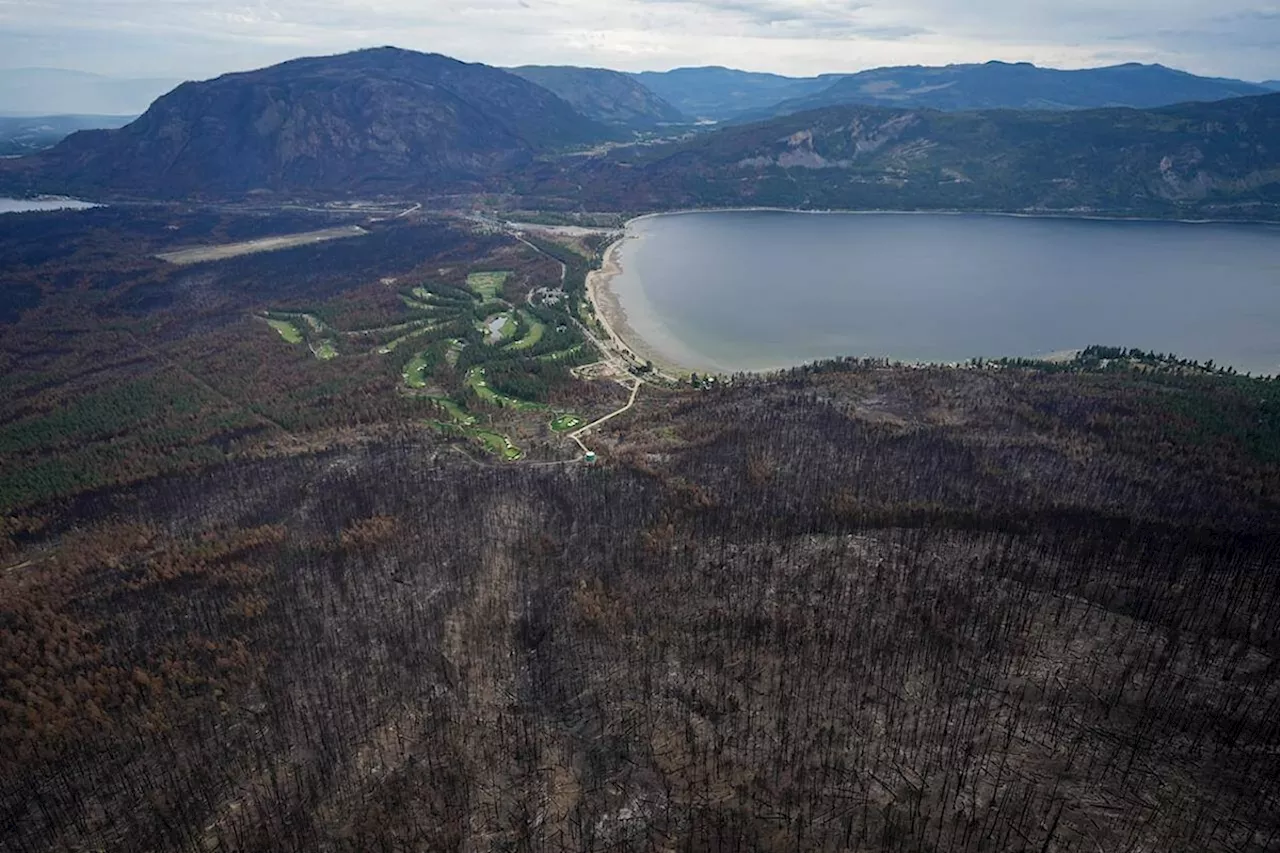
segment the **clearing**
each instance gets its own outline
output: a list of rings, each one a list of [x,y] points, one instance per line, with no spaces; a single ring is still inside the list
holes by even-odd
[[[157,254],[157,258],[178,265],[187,265],[227,259],[249,254],[275,251],[339,239],[363,236],[369,232],[359,226],[350,225],[296,234],[257,239],[238,243],[195,247]]]

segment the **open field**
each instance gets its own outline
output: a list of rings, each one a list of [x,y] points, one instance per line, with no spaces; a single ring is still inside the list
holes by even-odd
[[[359,226],[351,225],[289,235],[264,238],[230,244],[195,247],[156,254],[158,258],[177,265],[187,265],[228,259],[244,255],[275,251],[334,240],[363,236],[369,232]]]

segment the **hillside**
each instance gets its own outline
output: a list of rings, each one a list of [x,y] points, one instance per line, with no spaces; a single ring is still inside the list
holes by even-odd
[[[563,66],[526,66],[509,69],[511,72],[547,89],[567,102],[583,115],[596,121],[633,130],[646,131],[690,121],[679,110],[656,95],[631,76],[612,70]]]
[[[633,75],[641,84],[692,118],[719,121],[729,119],[746,112],[763,109],[785,100],[797,98],[819,92],[841,76],[827,75],[809,78],[796,78],[766,73],[748,72],[720,67],[677,68],[664,72],[643,72]]]
[[[1166,216],[1274,217],[1280,214],[1280,94],[1149,110],[943,112],[859,107],[832,108],[719,131],[676,145],[628,150],[540,174],[528,191],[546,199],[574,202],[632,210],[753,204],[808,208],[921,209],[1100,212]]]
[[[981,64],[934,67],[900,67],[875,69],[844,77],[818,93],[784,101],[741,118],[764,118],[841,105],[872,105],[936,109],[950,111],[990,109],[1060,110],[1120,106],[1147,108],[1196,101],[1213,101],[1268,93],[1266,87],[1242,81],[1201,77],[1159,65],[1130,64],[1081,70],[1042,68],[1026,63],[989,62]]]
[[[539,152],[606,139],[609,133],[548,91],[506,71],[432,55],[384,47],[331,57],[301,59],[253,72],[226,75],[210,81],[184,84],[158,100],[141,118],[121,130],[78,133],[25,167],[35,171],[43,182],[65,190],[105,190],[161,197],[242,193],[261,189],[312,194],[418,187],[464,186],[527,164]]]

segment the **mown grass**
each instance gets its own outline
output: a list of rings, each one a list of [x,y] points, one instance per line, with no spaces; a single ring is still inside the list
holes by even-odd
[[[550,422],[551,429],[556,432],[568,432],[583,426],[586,422],[580,417],[573,414],[562,414]]]
[[[489,271],[487,272],[475,272],[470,274],[467,279],[467,286],[487,300],[500,299],[503,286],[511,274],[511,271]]]
[[[288,321],[266,318],[266,322],[287,342],[291,344],[296,344],[303,343],[304,339],[302,334],[294,324]]]
[[[331,360],[337,358],[339,354],[338,351],[332,342],[326,340],[315,343],[311,348],[315,357],[323,361]]]
[[[510,344],[505,348],[514,351],[521,351],[530,349],[538,344],[542,340],[546,327],[541,321],[521,310],[520,315],[529,325],[528,332],[519,340]]]

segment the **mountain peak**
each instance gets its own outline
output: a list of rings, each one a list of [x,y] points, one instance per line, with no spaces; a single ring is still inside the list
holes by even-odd
[[[506,71],[437,55],[384,46],[328,57],[302,58],[267,68],[183,84],[156,101],[139,120],[120,130],[77,133],[41,157],[41,168],[64,187],[113,188],[168,196],[192,193],[231,194],[260,189],[289,192],[375,191],[384,186],[464,186],[528,161],[542,151],[599,141],[612,135],[547,90]]]

